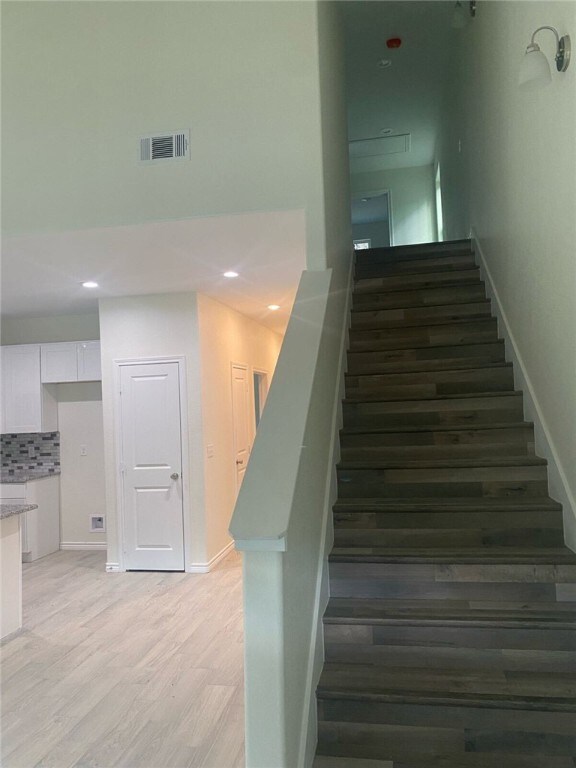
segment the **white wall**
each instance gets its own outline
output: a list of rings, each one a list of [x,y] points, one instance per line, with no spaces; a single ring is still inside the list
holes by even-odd
[[[95,340],[99,339],[99,320],[97,312],[79,315],[57,315],[49,317],[3,317],[0,324],[1,344],[18,344],[52,342]]]
[[[3,139],[5,146],[3,169],[5,198],[4,229],[9,234],[76,229],[259,210],[306,209],[309,265],[324,269],[321,121],[316,8],[315,2],[152,2],[10,3],[3,6]],[[191,130],[191,162],[147,166],[137,163],[138,137],[153,131]]]
[[[203,482],[204,472],[202,439],[200,371],[196,293],[175,294],[103,299],[99,302],[100,316],[105,459],[108,556],[108,563],[119,563],[118,515],[117,504],[117,461],[115,443],[116,417],[115,413],[114,360],[152,357],[183,356],[185,360],[187,384],[186,396],[188,413],[190,464],[182,470],[188,472],[190,491],[190,537],[189,545],[192,562],[206,562],[206,534],[205,530]]]
[[[390,245],[390,234],[388,220],[384,221],[355,224],[352,227],[353,236],[354,240],[367,239],[371,239],[371,247],[385,247]]]
[[[114,360],[176,356],[183,356],[186,361],[189,463],[188,471],[190,494],[189,503],[191,568],[202,568],[230,542],[227,530],[235,499],[230,366],[231,362],[243,362],[252,367],[260,367],[272,374],[281,343],[279,336],[218,302],[194,293],[183,293],[100,300],[100,309],[103,379],[105,460],[108,522],[108,562],[118,563],[117,460],[115,446],[116,417],[114,411]],[[206,459],[206,447],[214,445],[214,458]]]
[[[104,443],[101,384],[94,382],[75,384],[57,384],[58,415],[61,449],[60,506],[60,539],[65,546],[79,545],[83,546],[106,542],[106,533],[90,531],[90,514],[106,515],[104,463]],[[81,455],[81,446],[86,446],[86,455]]]
[[[436,241],[436,223],[434,173],[434,167],[430,165],[388,170],[368,173],[353,174],[351,178],[352,194],[355,198],[371,192],[389,190],[391,202],[393,245],[403,245]]]
[[[438,149],[445,186],[445,207],[452,234],[463,235],[469,222],[476,236],[508,324],[507,332],[515,344],[510,348],[518,359],[516,374],[522,375],[529,413],[537,419],[537,450],[549,459],[551,493],[576,512],[576,342],[576,261],[573,254],[576,237],[576,68],[574,60],[566,73],[557,74],[554,67],[554,36],[548,32],[539,33],[537,40],[553,66],[552,85],[528,93],[518,88],[518,74],[523,54],[533,31],[540,25],[553,25],[562,33],[576,34],[576,6],[574,2],[493,2],[480,5],[475,21],[462,31],[459,74],[452,96],[454,124]],[[570,540],[576,545],[576,518],[567,519]],[[462,140],[462,153],[458,154],[457,139]],[[457,203],[465,198],[467,207]]]
[[[282,341],[281,336],[258,324],[219,302],[202,295],[198,295],[198,309],[201,373],[203,444],[205,459],[204,463],[206,538],[207,561],[211,560],[227,546],[231,540],[227,531],[236,499],[236,476],[235,467],[231,373],[232,362],[247,366],[250,392],[252,394],[252,378],[254,369],[266,372],[270,386]],[[213,446],[214,455],[211,459],[207,457],[207,445]],[[255,418],[252,412],[250,418],[255,431]]]

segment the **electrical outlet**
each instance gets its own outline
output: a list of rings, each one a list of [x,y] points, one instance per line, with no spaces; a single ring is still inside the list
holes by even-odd
[[[90,515],[89,520],[90,518],[90,532],[105,532],[105,516]]]
[[[80,445],[80,455],[82,456],[86,456],[87,454],[87,446],[85,445]]]
[[[208,447],[206,448],[207,452],[207,458],[213,458],[214,454],[214,446],[211,444],[206,446]]]

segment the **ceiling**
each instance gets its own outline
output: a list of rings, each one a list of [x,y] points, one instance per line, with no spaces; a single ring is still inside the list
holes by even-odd
[[[2,244],[2,314],[8,316],[44,316],[96,312],[99,298],[107,297],[197,291],[217,299],[277,332],[285,330],[301,272],[305,267],[305,219],[303,211],[282,211],[147,223],[138,225],[22,236],[5,238]],[[82,288],[81,282],[94,279],[100,286],[96,289]],[[238,271],[239,277],[229,280],[221,275],[228,270]],[[279,304],[281,309],[276,311],[267,310],[268,304]]]
[[[444,75],[449,64],[451,47],[457,33],[450,24],[455,3],[450,0],[397,1],[391,0],[371,1],[347,0],[341,3],[346,28],[346,70],[349,134],[355,156],[351,157],[351,172],[358,173],[432,164],[440,121]],[[364,145],[353,142],[384,137],[380,148],[375,144],[368,154],[361,151]],[[400,37],[403,43],[399,49],[387,49],[386,39]],[[383,59],[391,60],[391,65],[384,69],[377,63]],[[408,141],[398,139],[409,134]],[[381,133],[390,129],[391,135]]]

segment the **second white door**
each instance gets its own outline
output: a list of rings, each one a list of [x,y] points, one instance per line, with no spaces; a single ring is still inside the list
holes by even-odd
[[[247,368],[239,365],[232,365],[232,391],[234,434],[234,454],[236,477],[236,487],[238,491],[243,481],[250,454],[251,440],[251,426],[248,374]]]
[[[184,570],[184,546],[182,480],[182,451],[179,362],[121,365],[121,423],[120,428],[123,494],[124,565],[127,570]]]

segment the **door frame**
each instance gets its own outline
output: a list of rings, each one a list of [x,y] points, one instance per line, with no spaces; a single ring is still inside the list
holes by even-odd
[[[124,358],[113,360],[114,404],[114,443],[115,451],[116,503],[117,519],[116,524],[118,547],[118,563],[120,572],[126,572],[124,549],[124,525],[125,517],[123,483],[124,476],[121,469],[122,459],[122,441],[121,436],[122,414],[122,404],[120,390],[122,368],[127,366],[166,363],[176,363],[178,367],[178,372],[180,396],[180,422],[182,469],[182,499],[184,550],[184,572],[187,572],[192,563],[190,535],[191,531],[189,474],[190,470],[186,388],[186,358],[182,356],[161,357]]]
[[[390,247],[394,246],[394,236],[392,194],[390,188],[383,188],[381,189],[372,189],[354,193],[354,199],[365,197],[377,197],[386,194],[387,196],[388,217],[389,233]]]
[[[245,371],[247,379],[250,375],[251,368],[245,363],[241,362],[231,361],[229,371],[229,381],[231,402],[232,424],[232,438],[233,448],[231,460],[231,465],[234,472],[233,476],[235,492],[238,493],[239,489],[237,483],[237,468],[235,462],[236,451],[235,432],[234,396],[233,387],[233,372],[234,368],[239,368]],[[246,404],[247,410],[248,428],[250,439],[248,454],[250,458],[253,445],[255,432],[251,421],[253,417],[253,396],[250,395],[250,387],[247,380],[248,387],[247,396],[248,400]]]
[[[252,367],[252,380],[254,380],[254,375],[256,374],[265,377],[266,385],[266,400],[269,392],[270,384],[269,379],[270,375],[268,371],[262,368],[256,367]],[[253,429],[252,446],[256,437],[257,432],[256,421],[256,405],[254,395],[251,399],[252,405],[252,425]]]

